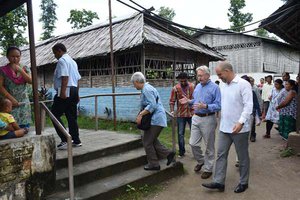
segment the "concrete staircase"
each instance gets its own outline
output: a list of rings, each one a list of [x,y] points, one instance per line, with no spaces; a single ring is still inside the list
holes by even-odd
[[[183,165],[179,162],[174,163],[167,168],[165,159],[161,161],[161,171],[144,171],[143,166],[147,163],[145,154],[140,137],[141,136],[126,134],[121,134],[113,132],[101,131],[91,133],[87,132],[84,136],[81,136],[83,146],[78,148],[73,148],[74,170],[75,199],[104,199],[106,200],[113,199],[119,195],[126,192],[127,185],[138,186],[156,184],[176,176],[183,174]],[[57,151],[56,172],[56,192],[46,197],[47,200],[60,200],[69,198],[68,186],[67,151]]]

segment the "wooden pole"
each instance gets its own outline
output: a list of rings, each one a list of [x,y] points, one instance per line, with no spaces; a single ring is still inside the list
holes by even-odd
[[[32,78],[33,92],[34,112],[36,135],[41,135],[41,121],[39,101],[38,86],[37,76],[36,57],[35,51],[34,32],[33,18],[32,5],[32,0],[27,0],[27,12],[28,20],[29,38],[30,54],[31,66]]]
[[[297,109],[296,124],[296,131],[299,135],[300,133],[300,84],[298,84],[298,88],[297,103],[298,101],[297,105]],[[300,77],[300,56],[299,59],[299,64],[298,77]]]
[[[114,63],[113,46],[113,42],[112,25],[112,19],[111,4],[111,0],[108,1],[109,5],[109,24],[110,34],[110,61],[111,65],[112,81],[112,93],[115,93],[115,76]],[[115,96],[113,96],[113,108],[114,126],[114,130],[116,130],[116,103]]]

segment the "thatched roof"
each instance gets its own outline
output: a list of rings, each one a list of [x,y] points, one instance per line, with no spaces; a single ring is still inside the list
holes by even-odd
[[[207,55],[210,60],[218,60],[223,59],[222,55],[208,47],[192,39],[185,37],[184,33],[180,34],[170,31],[165,25],[157,24],[159,28],[157,26],[153,26],[153,19],[149,20],[149,16],[145,16],[145,14],[136,14],[130,17],[113,23],[113,34],[114,52],[122,51],[128,49],[144,44],[155,44],[175,48],[189,50]],[[52,63],[57,62],[52,53],[52,47],[57,43],[62,43],[68,48],[68,54],[76,60],[77,59],[87,58],[97,56],[104,56],[111,52],[110,51],[109,24],[99,25],[92,26],[67,34],[55,37],[45,41],[36,44],[36,54],[37,66],[41,66]],[[29,47],[22,47],[22,58],[21,62],[27,65],[31,64],[30,63]],[[1,57],[0,61],[1,66],[7,62],[6,57]]]
[[[270,32],[275,34],[280,37],[287,42],[297,47],[298,48],[300,48],[300,1],[298,0],[288,0],[284,5],[279,8],[267,18],[261,22],[260,27],[264,28]]]

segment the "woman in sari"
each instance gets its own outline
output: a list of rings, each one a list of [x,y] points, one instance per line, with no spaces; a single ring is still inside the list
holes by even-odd
[[[274,123],[277,124],[278,124],[279,118],[279,113],[276,109],[276,106],[278,106],[278,102],[277,99],[280,93],[284,90],[283,81],[280,79],[276,79],[274,84],[274,88],[272,90],[270,98],[270,104],[265,120],[266,118],[266,134],[262,137],[266,138],[270,138],[271,129],[272,129]]]
[[[21,52],[19,48],[15,47],[9,47],[7,50],[6,55],[9,62],[7,65],[0,67],[0,95],[8,99],[12,102],[13,106],[12,114],[21,128],[29,128],[31,120],[31,110],[29,98],[28,85],[32,83],[32,80],[30,70],[27,66],[20,64]]]
[[[296,127],[296,113],[297,103],[296,98],[297,94],[296,89],[296,82],[293,80],[288,80],[285,84],[285,91],[283,91],[278,99],[278,103],[279,103],[276,109],[279,110],[279,132],[281,136],[285,139],[287,139],[290,132],[291,132],[295,131]]]

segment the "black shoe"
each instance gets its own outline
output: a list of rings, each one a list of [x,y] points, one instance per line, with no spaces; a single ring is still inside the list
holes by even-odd
[[[165,165],[169,166],[174,160],[175,154],[175,152],[171,152],[167,157],[167,164]]]
[[[240,193],[243,192],[248,188],[248,184],[237,184],[239,185],[235,188],[234,192],[236,193]]]
[[[160,166],[153,166],[145,165],[144,168],[144,170],[151,171],[159,171],[160,170]]]
[[[217,189],[221,192],[223,192],[225,189],[225,185],[217,183],[211,182],[213,183],[205,183],[207,184],[203,183],[202,185],[203,187],[211,189]]]
[[[256,140],[256,138],[252,137],[250,139],[251,142],[255,142]]]
[[[199,172],[204,164],[205,163],[201,164],[197,164],[194,168],[194,171],[197,172]]]

